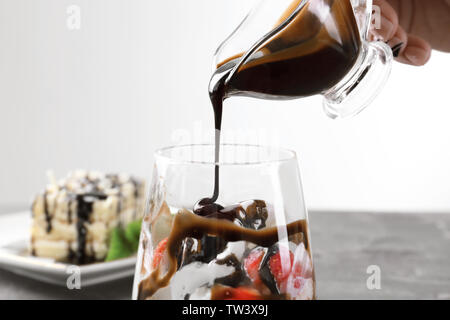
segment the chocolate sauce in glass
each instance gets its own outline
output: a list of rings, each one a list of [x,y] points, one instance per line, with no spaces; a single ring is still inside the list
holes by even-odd
[[[178,268],[178,257],[182,242],[185,238],[191,238],[200,239],[206,234],[220,238],[228,242],[247,241],[263,247],[270,247],[279,241],[278,227],[265,228],[260,230],[254,230],[239,226],[229,221],[219,221],[216,219],[201,217],[186,210],[181,210],[175,217],[167,243],[167,271],[165,271],[164,265],[160,264],[149,276],[141,281],[139,285],[139,299],[145,299],[152,296],[159,289],[167,286]],[[286,231],[288,236],[294,235],[302,232],[306,234],[307,227],[305,220],[300,220],[286,225]]]

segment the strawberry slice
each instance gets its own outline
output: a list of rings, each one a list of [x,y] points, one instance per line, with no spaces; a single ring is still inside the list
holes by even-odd
[[[280,246],[279,250],[277,253],[270,257],[269,262],[270,273],[271,272],[278,287],[280,293],[284,293],[286,289],[287,281],[290,275],[292,269],[292,265],[294,260],[294,256],[292,252],[286,247]]]
[[[309,253],[306,250],[303,244],[300,244],[295,251],[293,265],[291,272],[287,280],[286,292],[292,299],[301,300],[310,300],[314,298],[313,268]]]
[[[244,262],[244,268],[247,273],[248,277],[251,279],[254,284],[258,286],[258,285],[262,284],[262,281],[260,277],[259,272],[260,265],[265,253],[263,249],[261,248],[257,248],[250,252],[250,253],[246,258]]]
[[[153,253],[153,255],[152,268],[155,269],[158,267],[162,259],[167,246],[168,238],[166,238],[159,242],[159,243]]]

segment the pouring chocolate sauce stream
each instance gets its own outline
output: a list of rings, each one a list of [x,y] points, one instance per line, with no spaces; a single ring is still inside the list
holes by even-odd
[[[224,100],[233,94],[237,94],[239,90],[233,89],[230,80],[232,80],[234,74],[238,72],[240,67],[244,65],[251,56],[269,39],[273,37],[291,23],[305,5],[307,1],[300,1],[295,7],[291,5],[281,17],[279,25],[269,32],[250,48],[246,54],[239,54],[219,64],[217,69],[210,80],[209,91],[210,99],[213,107],[215,128],[215,159],[214,188],[212,197],[201,199],[194,207],[194,212],[201,211],[202,207],[215,204],[219,196],[220,190],[220,150],[223,108]],[[297,3],[294,0],[293,4]]]

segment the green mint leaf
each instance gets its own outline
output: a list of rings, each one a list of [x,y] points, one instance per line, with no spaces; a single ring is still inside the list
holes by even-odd
[[[129,223],[125,229],[125,236],[130,246],[133,250],[133,251],[137,251],[138,250],[140,234],[141,230],[141,220],[140,220]]]
[[[112,230],[110,238],[110,244],[107,256],[105,261],[111,261],[131,256],[135,252],[132,248],[127,239],[124,231],[120,228],[116,228]]]

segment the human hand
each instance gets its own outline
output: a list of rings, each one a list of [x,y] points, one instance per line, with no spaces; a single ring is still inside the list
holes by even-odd
[[[373,37],[386,42],[392,47],[396,60],[402,63],[418,66],[424,65],[430,58],[432,49],[448,52],[450,52],[450,35],[448,31],[450,28],[450,0],[374,0],[374,5],[378,5],[381,10],[381,29],[372,30],[371,33]]]

